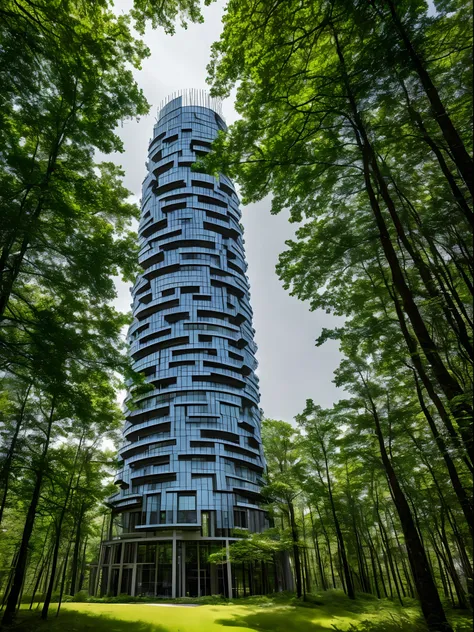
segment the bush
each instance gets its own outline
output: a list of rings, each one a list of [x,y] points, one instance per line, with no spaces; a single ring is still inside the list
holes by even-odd
[[[78,603],[80,603],[87,602],[89,599],[89,595],[87,590],[83,590],[79,591],[73,596],[66,600]]]

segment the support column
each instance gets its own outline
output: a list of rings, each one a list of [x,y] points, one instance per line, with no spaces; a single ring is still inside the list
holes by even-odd
[[[230,557],[229,539],[226,539],[226,556],[227,560],[226,564],[227,570],[228,596],[231,600],[233,595],[232,584],[232,572],[231,563],[229,559]]]
[[[181,577],[181,596],[184,597],[186,596],[186,561],[185,563],[186,555],[186,545],[184,539],[181,543],[181,563],[180,567]]]
[[[110,552],[108,569],[107,578],[107,584],[105,596],[109,596],[110,592],[111,581],[112,573],[112,566],[111,562],[113,554],[113,547],[111,547]]]
[[[132,577],[131,584],[131,595],[132,597],[136,596],[136,590],[137,568],[137,554],[138,544],[134,542],[133,557]]]
[[[177,578],[177,547],[176,534],[176,530],[173,530],[172,549],[172,599],[176,598]]]
[[[117,594],[118,596],[121,592],[121,588],[123,571],[124,555],[125,547],[125,542],[121,542],[122,549],[121,550],[120,565],[118,581],[118,590]]]
[[[100,575],[102,568],[103,564],[104,548],[104,544],[101,542],[100,547],[97,569],[92,588],[92,592],[88,591],[94,596],[100,596],[97,591],[100,591]]]
[[[198,578],[198,597],[201,597],[201,581],[200,560],[200,543],[198,540],[197,545],[197,558]]]

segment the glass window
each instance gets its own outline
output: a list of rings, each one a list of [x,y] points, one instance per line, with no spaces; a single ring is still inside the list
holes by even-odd
[[[177,516],[178,523],[197,523],[196,499],[196,495],[186,494],[179,494],[178,497],[178,518]]]
[[[196,498],[195,494],[189,495],[180,494],[178,497],[178,511],[191,510],[196,510]]]
[[[137,563],[155,563],[156,555],[156,545],[152,544],[139,544],[137,554]]]
[[[157,494],[146,497],[146,524],[158,524],[158,514],[160,507],[160,494]]]
[[[134,561],[134,546],[136,546],[132,543],[125,543],[124,559],[124,563],[133,563]]]

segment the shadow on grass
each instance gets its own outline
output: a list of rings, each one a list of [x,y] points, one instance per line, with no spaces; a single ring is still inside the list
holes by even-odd
[[[314,609],[310,608],[292,608],[290,609],[278,608],[267,611],[252,612],[246,615],[235,615],[233,619],[220,619],[215,622],[219,624],[223,627],[241,627],[262,632],[327,632],[334,629],[331,626],[331,616],[327,617],[326,622],[316,622],[312,620],[315,619]]]
[[[1,627],[2,632],[118,632],[170,632],[169,628],[163,626],[141,621],[134,621],[118,619],[107,615],[99,615],[92,613],[62,610],[57,618],[53,609],[47,621],[42,621],[38,612],[20,611],[14,624],[7,627]]]
[[[402,615],[389,613],[386,618],[374,620],[365,619],[358,622],[342,624],[326,612],[322,611],[319,620],[313,609],[307,608],[293,608],[287,610],[281,609],[267,612],[253,612],[247,615],[236,616],[232,619],[221,619],[216,622],[225,627],[241,627],[260,632],[377,632],[427,632],[426,625],[421,617],[410,617]],[[454,632],[470,632],[472,623],[467,614],[452,622]]]

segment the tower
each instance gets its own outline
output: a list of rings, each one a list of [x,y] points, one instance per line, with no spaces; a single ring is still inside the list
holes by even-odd
[[[121,488],[109,501],[113,518],[93,582],[93,592],[141,594],[173,597],[240,593],[248,569],[208,564],[208,554],[230,544],[237,528],[258,532],[268,527],[260,496],[264,463],[261,440],[256,352],[238,197],[231,181],[221,173],[218,178],[191,169],[194,162],[209,151],[218,131],[226,129],[219,103],[200,91],[187,91],[168,100],[160,110],[148,151],[147,174],[143,182],[139,238],[139,262],[142,269],[133,287],[133,319],[128,336],[134,369],[142,374],[151,391],[133,390],[127,394],[122,446],[119,453],[122,464],[114,482]],[[255,586],[270,582],[263,567],[252,569]]]

